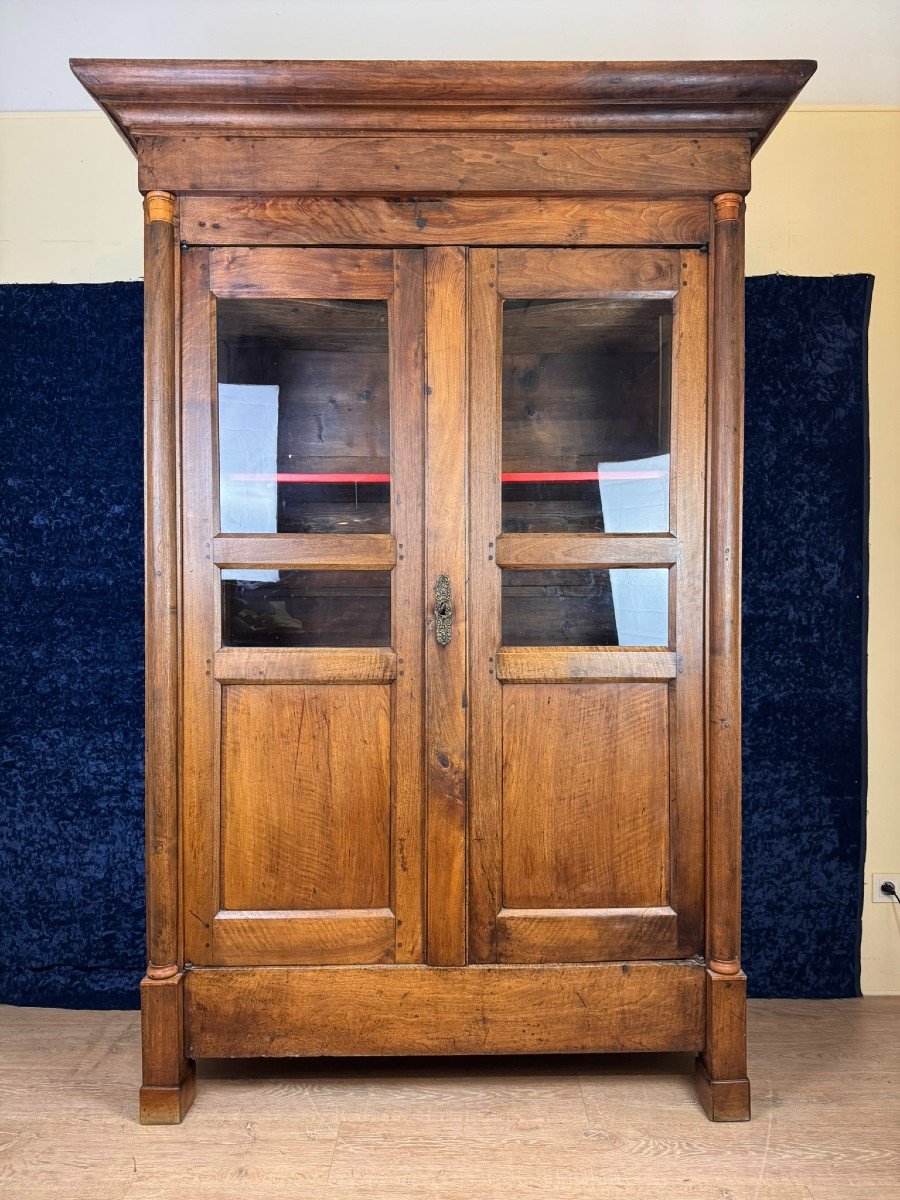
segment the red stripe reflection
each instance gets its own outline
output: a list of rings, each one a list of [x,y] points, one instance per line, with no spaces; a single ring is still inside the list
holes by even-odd
[[[318,484],[381,484],[390,482],[390,473],[282,473],[230,473],[224,476],[230,482],[264,482]],[[549,482],[624,481],[659,479],[664,477],[664,471],[608,470],[601,473],[594,471],[530,472],[503,472],[500,479],[504,483],[524,482],[528,483]]]

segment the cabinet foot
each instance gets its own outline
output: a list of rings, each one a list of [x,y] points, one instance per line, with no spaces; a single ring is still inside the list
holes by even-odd
[[[143,1085],[140,1090],[140,1123],[144,1125],[160,1125],[177,1124],[181,1122],[194,1101],[196,1089],[196,1074],[194,1062],[188,1062],[185,1076],[178,1085],[170,1086]]]
[[[162,979],[146,977],[141,985],[143,1079],[140,1094],[140,1124],[177,1124],[185,1117],[195,1097],[195,1064],[185,1055],[183,997],[183,971]]]
[[[718,1122],[748,1121],[751,1114],[749,1079],[745,1077],[736,1079],[718,1080],[710,1077],[702,1057],[696,1059],[695,1082],[699,1099],[709,1119]]]
[[[750,1087],[747,1074],[746,1033],[746,976],[741,972],[725,974],[706,969],[706,1047],[697,1060],[695,1078],[699,1098],[710,1120],[717,1121],[742,1121],[750,1119]]]

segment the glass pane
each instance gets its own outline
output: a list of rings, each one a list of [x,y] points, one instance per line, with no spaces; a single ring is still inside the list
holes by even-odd
[[[502,524],[504,532],[664,532],[669,530],[669,433],[672,304],[670,300],[507,300],[503,310],[503,427]]]
[[[223,646],[360,647],[390,645],[391,572],[346,571],[248,570],[222,569],[222,602]]]
[[[502,594],[502,642],[511,646],[552,646],[557,645],[666,647],[668,643],[668,570],[664,568],[618,568],[606,570],[503,571]]]
[[[234,299],[217,302],[217,347],[221,531],[232,533],[390,532],[388,352],[387,309],[385,301],[272,300]]]

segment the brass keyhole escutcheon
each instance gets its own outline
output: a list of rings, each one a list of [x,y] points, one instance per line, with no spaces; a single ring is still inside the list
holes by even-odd
[[[433,612],[434,616],[435,637],[438,644],[444,646],[448,645],[451,639],[452,619],[453,614],[451,590],[449,578],[441,573],[434,584],[435,599]]]

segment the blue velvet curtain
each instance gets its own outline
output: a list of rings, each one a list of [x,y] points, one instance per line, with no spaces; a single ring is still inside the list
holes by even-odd
[[[0,444],[6,500],[1,538],[7,601],[0,632],[2,652],[0,794],[0,1002],[69,1007],[134,1007],[143,963],[143,748],[141,444],[141,284],[7,286],[0,288]],[[857,994],[864,820],[864,665],[866,461],[866,331],[872,280],[867,276],[812,279],[774,276],[747,281],[747,422],[744,641],[745,752],[744,959],[754,996],[844,996]]]

